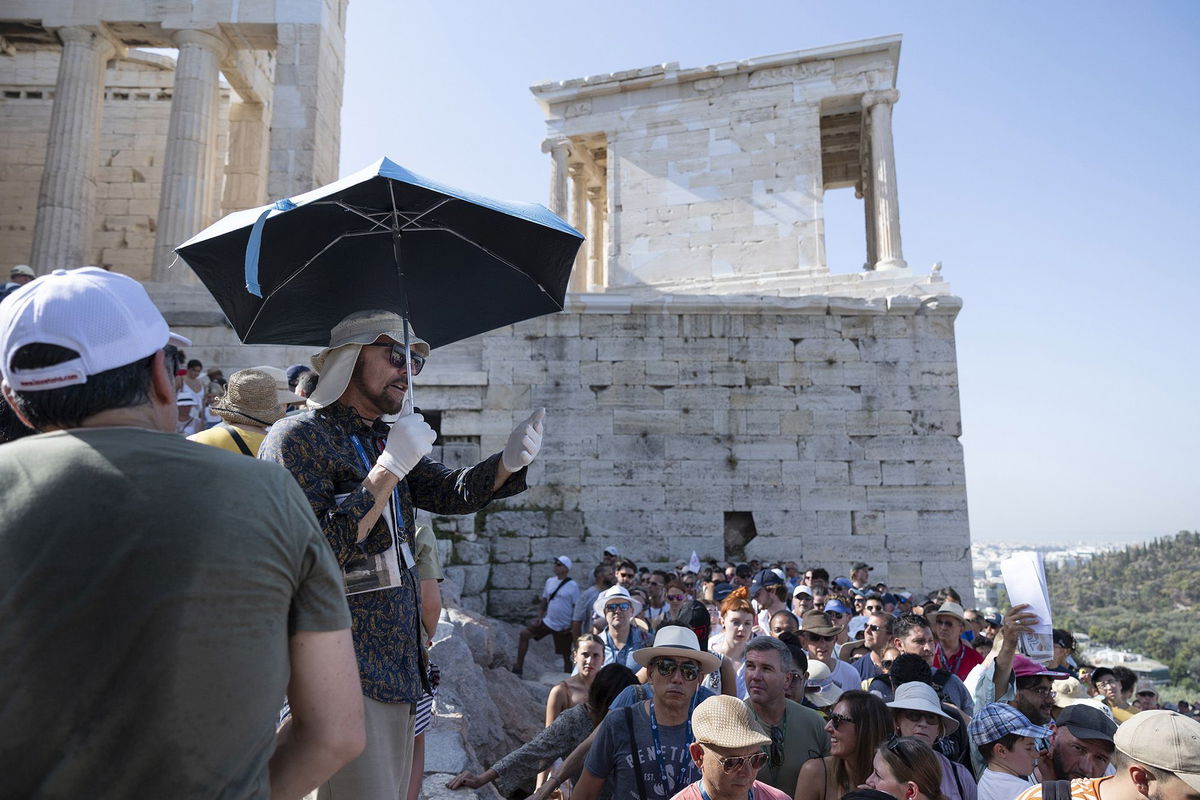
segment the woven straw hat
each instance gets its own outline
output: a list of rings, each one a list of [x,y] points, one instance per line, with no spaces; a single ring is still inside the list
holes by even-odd
[[[707,698],[697,705],[692,715],[692,730],[697,743],[733,750],[753,746],[765,746],[771,744],[771,739],[752,718],[745,703],[733,696],[718,695]]]
[[[332,329],[329,346],[310,358],[312,366],[320,375],[320,380],[308,402],[309,407],[320,408],[336,402],[346,389],[363,345],[370,344],[385,334],[397,342],[404,342],[403,319],[393,312],[381,310],[369,310],[354,313],[347,316]],[[418,337],[409,324],[410,349],[422,357],[428,357],[431,348],[426,342]]]
[[[228,423],[258,426],[269,426],[285,415],[284,406],[279,399],[276,378],[258,367],[236,371],[229,377],[226,393],[210,403],[210,410]]]

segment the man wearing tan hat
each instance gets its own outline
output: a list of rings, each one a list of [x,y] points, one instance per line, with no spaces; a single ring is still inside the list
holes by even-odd
[[[773,742],[752,719],[745,704],[730,696],[720,695],[703,700],[693,712],[693,729],[695,740],[689,747],[690,754],[702,777],[673,796],[673,800],[789,800],[791,795],[754,778],[771,757],[763,750]]]
[[[644,702],[611,711],[597,729],[579,781],[572,794],[573,800],[596,800],[607,781],[613,800],[636,800],[655,797],[672,797],[699,777],[688,750],[693,739],[690,715],[693,699],[704,675],[720,668],[720,657],[700,649],[698,637],[691,629],[670,623],[659,630],[652,646],[634,652],[636,663],[647,668],[653,696]]]
[[[827,613],[815,609],[807,612],[802,616],[800,634],[811,661],[819,661],[829,668],[835,682],[844,690],[858,689],[862,681],[855,668],[848,663],[837,658],[834,652],[834,643],[839,633],[843,631],[842,627],[834,625]]]
[[[962,606],[958,603],[947,601],[934,612],[932,628],[937,640],[934,657],[934,667],[945,669],[964,681],[972,668],[983,661],[983,657],[972,647],[968,647],[961,638],[967,626]]]
[[[408,787],[413,741],[413,708],[427,690],[422,654],[418,585],[413,554],[414,508],[439,514],[465,514],[480,510],[492,500],[516,495],[526,489],[526,469],[540,449],[544,408],[516,425],[504,449],[471,468],[453,470],[427,457],[437,436],[419,413],[402,414],[390,428],[383,418],[401,413],[409,393],[409,374],[418,375],[431,351],[427,343],[413,336],[406,351],[402,319],[390,311],[374,310],[352,313],[332,328],[330,345],[311,359],[321,379],[307,404],[309,409],[277,421],[261,446],[259,457],[285,466],[301,485],[345,575],[366,714],[367,744],[363,755],[343,768],[319,791],[318,798],[351,797],[356,800],[395,799]]]
[[[1076,779],[1069,782],[1069,797],[1073,800],[1197,800],[1200,796],[1200,722],[1172,711],[1156,710],[1140,713],[1120,725],[1113,737],[1115,748],[1112,756],[1113,776]],[[1066,781],[1058,781],[1034,786],[1019,795],[1017,800],[1065,800]]]
[[[278,389],[276,378],[261,368],[251,368],[232,373],[224,394],[214,399],[208,408],[223,421],[218,425],[186,437],[190,440],[251,456],[256,456],[270,426],[283,417],[287,403],[300,401],[299,396]]]

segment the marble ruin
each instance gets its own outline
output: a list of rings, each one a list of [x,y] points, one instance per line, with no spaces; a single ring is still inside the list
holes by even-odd
[[[416,402],[441,432],[436,456],[455,466],[500,449],[513,423],[540,404],[548,408],[546,447],[533,466],[532,491],[471,517],[432,518],[465,608],[511,619],[524,618],[557,553],[575,557],[581,583],[607,543],[643,564],[676,563],[696,551],[702,559],[786,558],[840,570],[865,557],[880,580],[911,589],[969,585],[971,573],[954,324],[961,303],[938,272],[915,274],[902,255],[892,120],[900,36],[695,68],[669,64],[531,87],[546,117],[551,207],[588,236],[576,264],[567,311],[441,348],[416,384]],[[189,270],[169,268],[172,248],[222,213],[293,195],[336,178],[346,0],[263,0],[203,12],[193,5],[178,14],[150,1],[99,0],[81,17],[74,3],[15,0],[0,21],[0,169],[5,185],[0,251],[6,264],[28,262],[40,272],[59,265],[99,263],[143,279],[172,323],[194,338],[199,358],[226,368],[302,360],[307,350],[240,346]],[[824,198],[827,191],[854,192],[864,206],[864,263],[829,265],[824,246]],[[178,62],[136,49],[178,48]]]

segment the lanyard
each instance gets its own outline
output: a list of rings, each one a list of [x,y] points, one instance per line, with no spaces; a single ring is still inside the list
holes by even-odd
[[[697,783],[701,796],[702,800],[711,800],[711,798],[705,789],[703,779],[700,779]],[[747,790],[747,800],[753,800],[753,787]]]
[[[944,648],[939,643],[938,648],[938,655],[943,667],[952,673],[957,674],[957,670],[965,654],[965,645],[960,646],[959,650],[952,667],[946,656]]]
[[[390,507],[393,524],[393,533],[394,546],[398,546],[400,539],[400,534],[403,529],[402,517],[399,512],[400,505],[399,484],[398,481],[392,492]],[[351,441],[366,469],[369,472],[373,464],[357,435],[351,435]]]
[[[667,770],[656,719],[653,698],[649,704],[649,716],[656,757],[664,788],[668,791],[671,787]],[[682,787],[686,776],[690,768],[690,761],[684,760],[679,766],[677,777],[673,785],[677,787]],[[684,744],[685,748],[691,742],[693,737],[691,723],[689,714],[687,721],[686,735]],[[635,742],[631,745],[636,746]]]

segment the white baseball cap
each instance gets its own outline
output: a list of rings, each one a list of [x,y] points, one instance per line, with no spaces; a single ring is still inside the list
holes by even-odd
[[[25,392],[45,390],[86,383],[88,377],[144,359],[169,344],[190,345],[190,340],[173,333],[141,284],[127,276],[91,266],[72,270],[59,269],[38,278],[15,291],[0,306],[0,376],[12,390]],[[51,344],[71,349],[80,354],[78,358],[47,367],[16,372],[10,366],[17,349],[29,344]]]
[[[573,565],[572,561],[569,557],[564,555],[559,555],[555,560],[560,563],[569,570],[571,569]]]

